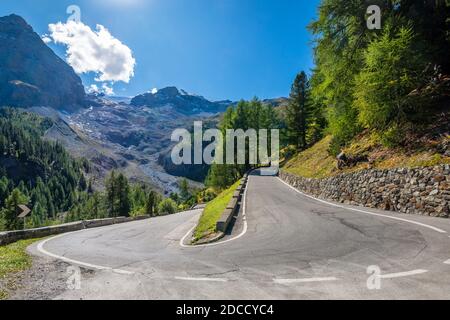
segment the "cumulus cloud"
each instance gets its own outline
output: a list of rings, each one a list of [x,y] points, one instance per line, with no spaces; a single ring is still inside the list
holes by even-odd
[[[95,31],[81,22],[69,21],[67,23],[57,22],[59,23],[49,25],[49,34],[43,37],[46,42],[52,41],[57,44],[62,44],[67,46],[66,53],[68,62],[78,74],[93,72],[97,74],[97,78],[94,80],[103,82],[107,81],[112,82],[122,81],[128,83],[134,75],[134,69],[136,62],[131,49],[125,45],[119,40],[111,35],[108,29],[101,25],[97,25]],[[105,88],[113,89],[104,84]]]
[[[42,36],[42,39],[44,43],[48,44],[52,42],[52,39],[46,35]]]
[[[87,88],[87,92],[90,93],[102,93],[109,96],[113,96],[115,93],[112,87],[107,85],[109,84],[103,83],[101,87],[97,86],[96,84],[92,84]]]
[[[100,92],[99,87],[95,84],[93,84],[88,87],[87,88],[87,92],[90,93],[98,93]]]
[[[113,96],[115,93],[112,87],[109,86],[105,83],[104,82],[102,86],[102,91],[107,95],[109,96]]]

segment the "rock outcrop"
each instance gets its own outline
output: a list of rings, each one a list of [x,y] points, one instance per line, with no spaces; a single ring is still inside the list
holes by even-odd
[[[85,92],[80,78],[68,64],[60,58],[44,43],[40,37],[24,19],[16,15],[0,17],[0,105],[6,105],[16,107],[46,106],[60,110],[73,111],[85,105]]]

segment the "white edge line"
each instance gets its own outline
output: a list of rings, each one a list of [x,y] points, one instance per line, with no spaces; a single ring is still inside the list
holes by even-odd
[[[273,282],[279,284],[288,284],[316,282],[336,281],[341,280],[335,277],[319,277],[317,278],[313,278],[293,279],[273,279]]]
[[[429,225],[414,221],[398,217],[394,217],[392,216],[375,213],[363,210],[347,207],[343,206],[333,203],[320,199],[314,197],[306,194],[300,191],[278,177],[278,178],[281,182],[295,191],[300,194],[304,196],[323,203],[336,207],[348,210],[354,211],[371,215],[376,216],[388,218],[395,220],[409,223],[417,225],[434,230],[435,231],[441,233],[446,234],[447,232],[443,230],[430,225]]]
[[[223,241],[219,241],[214,243],[199,245],[187,245],[184,243],[187,237],[190,236],[196,227],[196,226],[190,229],[180,241],[180,246],[186,248],[190,248],[195,249],[193,248],[207,247],[216,246],[224,244],[238,239],[245,235],[248,229],[248,225],[246,215],[246,202],[247,192],[249,183],[249,179],[247,182],[242,201],[242,213],[244,225],[242,232],[240,234],[233,238],[228,239]]]
[[[176,277],[174,278],[178,280],[191,281],[203,281],[208,282],[206,281],[215,282],[225,282],[229,281],[227,279],[219,278],[201,278],[183,277]]]
[[[135,273],[133,272],[119,269],[115,269],[110,267],[101,266],[93,264],[83,262],[72,259],[55,254],[52,253],[44,249],[44,245],[48,242],[55,239],[71,234],[86,230],[81,230],[79,231],[62,234],[45,240],[38,243],[37,250],[43,254],[65,262],[83,267],[90,269],[103,270],[108,270],[119,274],[130,275]]]
[[[428,271],[429,270],[417,269],[419,270],[415,270],[404,272],[394,273],[382,275],[378,276],[383,279],[388,279],[395,278],[406,277],[421,274],[427,273]]]
[[[450,265],[450,259],[446,261],[443,263],[446,264]]]

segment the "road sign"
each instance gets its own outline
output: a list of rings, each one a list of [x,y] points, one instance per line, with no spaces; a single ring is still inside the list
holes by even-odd
[[[31,211],[27,206],[23,205],[18,205],[17,211],[18,213],[18,218],[24,218],[29,215],[29,214]]]

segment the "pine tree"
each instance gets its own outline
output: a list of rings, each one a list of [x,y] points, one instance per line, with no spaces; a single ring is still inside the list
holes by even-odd
[[[187,179],[182,179],[179,186],[180,186],[180,196],[183,201],[185,201],[190,197],[189,186]]]
[[[90,178],[88,183],[88,187],[87,190],[88,194],[92,194],[94,193],[93,184],[92,178]]]
[[[47,213],[42,205],[38,202],[34,205],[31,215],[31,216],[33,227],[38,227],[42,225],[44,225],[43,224],[47,218]]]
[[[78,185],[79,185],[79,189],[82,191],[85,191],[87,188],[87,184],[84,174],[81,174]]]
[[[117,185],[117,196],[118,204],[117,211],[118,215],[123,216],[129,216],[131,207],[130,200],[130,190],[127,178],[122,174],[122,173],[118,175],[116,183]]]
[[[291,143],[299,150],[305,149],[307,145],[306,137],[309,114],[309,102],[310,86],[308,78],[305,72],[301,71],[296,77],[291,89],[289,104],[287,110],[287,119],[288,135]]]
[[[155,209],[157,205],[157,194],[153,190],[148,193],[146,204],[145,207],[145,212],[147,215],[154,216],[156,215],[156,211]]]
[[[116,202],[117,196],[116,175],[115,171],[113,170],[108,177],[105,182],[106,192],[106,199],[107,203],[108,215],[111,217],[115,217],[117,212],[117,206]]]
[[[3,215],[5,220],[7,230],[15,230],[23,228],[23,220],[17,219],[17,211],[19,205],[27,205],[29,200],[20,190],[16,188],[12,192],[5,202],[5,207],[3,211]]]

